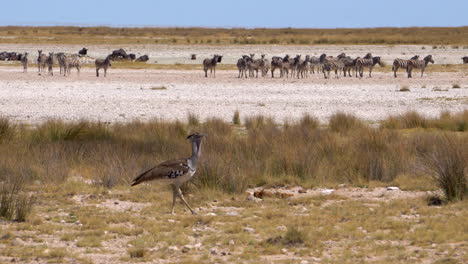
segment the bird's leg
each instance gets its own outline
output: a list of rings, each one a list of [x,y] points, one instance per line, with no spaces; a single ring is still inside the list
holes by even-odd
[[[177,192],[179,197],[180,197],[184,204],[186,205],[193,215],[196,215],[196,213],[190,206],[186,201],[180,189],[181,188],[178,188],[178,192]]]
[[[176,201],[178,191],[177,190],[176,186],[174,185],[172,185],[173,193],[173,200],[171,210],[171,214],[174,214],[174,209]]]

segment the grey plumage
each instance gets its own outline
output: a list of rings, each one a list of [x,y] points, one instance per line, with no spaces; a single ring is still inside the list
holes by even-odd
[[[178,196],[191,212],[192,214],[196,214],[186,201],[180,189],[180,186],[191,179],[196,172],[198,161],[201,155],[201,145],[202,139],[207,135],[198,133],[194,133],[186,138],[190,140],[192,147],[192,155],[188,158],[179,159],[166,161],[142,173],[133,180],[131,187],[147,181],[160,181],[171,185],[173,190],[173,199],[171,213],[174,213],[174,208],[177,196]]]

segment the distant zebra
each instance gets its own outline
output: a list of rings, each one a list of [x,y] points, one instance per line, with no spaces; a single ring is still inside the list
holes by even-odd
[[[53,52],[50,52],[48,57],[47,58],[46,62],[48,69],[48,74],[53,76],[53,72],[54,56],[55,56]]]
[[[311,57],[310,57],[309,61],[310,65],[310,69],[311,73],[314,73],[315,75],[315,67],[317,67],[317,73],[319,73],[321,67],[320,60],[318,57],[313,56]]]
[[[212,75],[213,74],[215,78],[216,72],[216,67],[217,63],[221,63],[222,57],[223,56],[218,55],[214,55],[213,58],[209,59],[209,58],[204,59],[203,63],[205,75],[205,77],[208,77],[208,73],[207,75],[208,70],[210,70],[210,75]]]
[[[68,59],[66,55],[62,52],[58,53],[57,52],[56,56],[59,66],[60,70],[60,74],[63,74],[65,76],[67,75],[67,71]]]
[[[297,78],[306,78],[308,77],[308,73],[310,57],[309,55],[306,55],[306,57],[304,61],[297,66]]]
[[[247,64],[249,71],[249,76],[253,77],[258,78],[258,74],[259,70],[261,70],[263,62],[263,60],[261,59],[253,60],[252,57],[251,58],[247,63]]]
[[[264,54],[262,54],[261,57],[262,63],[261,65],[262,77],[265,77],[270,69],[270,63],[268,59],[266,59]]]
[[[363,72],[364,68],[369,68],[369,77],[371,77],[372,70],[375,65],[378,64],[380,65],[378,66],[382,66],[380,57],[371,57],[373,58],[365,59],[366,58],[358,59],[356,61],[356,65],[355,67],[357,72],[359,72],[360,77],[363,77]]]
[[[38,50],[38,59],[37,57],[38,71],[40,75],[42,71],[43,72],[44,72],[46,67],[47,61],[47,55],[42,53],[42,50]]]
[[[282,71],[282,66],[283,58],[277,56],[273,56],[271,62],[271,74],[273,79],[274,77],[274,71],[277,69],[281,70],[280,71],[280,76],[281,78],[283,74]]]
[[[408,70],[408,64],[410,60],[417,60],[419,59],[419,55],[416,55],[414,56],[408,60],[402,59],[398,59],[400,58],[395,59],[393,63],[392,70],[394,72],[394,76],[395,78],[397,77],[396,72],[397,72],[399,68],[404,68],[402,69]]]
[[[80,56],[75,54],[74,54],[67,58],[67,74],[69,75],[71,71],[71,68],[76,68],[78,76],[80,75],[80,70],[83,63],[83,62]]]
[[[238,79],[243,77],[247,78],[247,60],[250,58],[246,55],[243,55],[237,62],[237,67],[239,71]]]
[[[462,58],[462,60],[464,64],[468,64],[468,56],[466,56]]]
[[[97,59],[95,60],[96,72],[96,76],[99,77],[99,71],[101,68],[104,69],[104,77],[106,77],[108,67],[112,66],[111,65],[112,58],[113,56],[111,55],[113,54],[109,55],[104,59]]]
[[[22,55],[21,62],[23,66],[23,73],[26,73],[28,68],[28,54],[27,51],[24,55],[23,57]]]
[[[326,56],[326,54],[322,54],[319,59],[321,64],[322,64],[322,70],[324,74],[324,77],[329,79],[330,77],[330,71],[333,70],[335,71],[335,77],[338,78],[340,73],[344,68],[344,64],[342,61],[335,58],[331,58]]]
[[[430,61],[433,65],[434,63],[434,59],[433,61],[432,55],[428,55],[422,60],[410,60],[408,63],[408,69],[407,74],[408,72],[408,78],[412,78],[412,71],[414,68],[419,69],[421,69],[421,77],[423,77],[423,75],[424,71]]]

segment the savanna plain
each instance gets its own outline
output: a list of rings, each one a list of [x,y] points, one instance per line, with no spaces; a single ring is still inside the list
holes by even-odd
[[[451,264],[468,262],[467,166],[468,162],[468,69],[460,59],[468,54],[467,28],[424,28],[351,30],[261,29],[149,29],[0,27],[0,51],[30,52],[32,62],[26,74],[19,62],[0,62],[0,263],[403,263]],[[354,56],[363,56],[368,52],[383,58],[383,67],[376,66],[371,78],[364,72],[364,78],[346,77],[324,79],[322,74],[309,74],[308,78],[239,78],[235,62],[244,54],[278,56],[302,54],[315,56],[325,53],[335,56],[342,52]],[[181,188],[197,215],[192,215],[181,202],[176,204],[175,215],[170,214],[172,195],[170,188],[156,182],[130,187],[131,181],[140,173],[165,160],[189,156],[190,146],[185,137],[194,132],[207,133],[199,166],[193,179]],[[96,77],[93,63],[84,66],[79,76],[74,70],[69,76],[38,74],[35,62],[37,50],[74,53],[87,46],[91,58],[103,58],[113,50],[121,48],[138,55],[149,54],[149,62],[114,62],[106,77]],[[423,78],[417,69],[409,79],[402,69],[394,79],[391,69],[393,59],[432,54],[435,62],[428,66]],[[214,54],[224,55],[215,77],[204,78],[201,62]]]

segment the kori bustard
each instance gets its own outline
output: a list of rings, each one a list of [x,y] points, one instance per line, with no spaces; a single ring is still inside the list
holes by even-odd
[[[172,186],[173,194],[173,200],[171,210],[171,214],[174,214],[174,207],[178,196],[191,212],[193,214],[197,214],[190,206],[185,199],[180,189],[181,185],[191,179],[195,173],[197,168],[197,164],[201,154],[201,143],[206,134],[198,133],[193,133],[186,138],[190,140],[192,147],[192,157],[166,161],[142,173],[132,181],[131,187],[146,181],[151,181],[155,180],[169,184]]]

